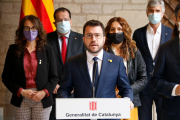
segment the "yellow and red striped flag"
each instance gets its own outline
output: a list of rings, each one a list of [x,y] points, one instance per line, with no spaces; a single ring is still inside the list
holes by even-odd
[[[20,19],[20,20],[27,15],[33,15],[38,17],[42,23],[44,28],[45,29],[47,33],[54,31],[56,29],[53,23],[54,22],[54,18],[53,17],[54,11],[53,0],[22,0],[21,10]]]

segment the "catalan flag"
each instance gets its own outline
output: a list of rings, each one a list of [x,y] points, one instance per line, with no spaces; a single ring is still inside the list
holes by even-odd
[[[27,15],[33,15],[38,17],[41,21],[43,25],[43,26],[47,33],[54,31],[56,29],[53,23],[54,21],[54,20],[53,16],[54,12],[53,0],[22,0],[21,10],[20,19],[20,20]]]

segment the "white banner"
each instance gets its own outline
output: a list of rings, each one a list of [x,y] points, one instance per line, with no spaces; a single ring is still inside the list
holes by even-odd
[[[122,119],[120,118],[129,119],[130,117],[130,99],[128,98],[56,98],[56,119]]]

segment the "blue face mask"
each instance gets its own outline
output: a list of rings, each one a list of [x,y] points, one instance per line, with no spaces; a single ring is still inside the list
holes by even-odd
[[[61,21],[63,22],[58,22],[57,24],[57,28],[58,32],[64,34],[70,31],[71,27],[70,25],[70,21]]]
[[[148,14],[148,19],[152,24],[156,24],[160,22],[161,20],[161,13],[152,13]]]

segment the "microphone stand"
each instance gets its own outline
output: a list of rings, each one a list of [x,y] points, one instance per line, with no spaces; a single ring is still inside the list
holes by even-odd
[[[97,61],[95,61],[94,65],[95,63],[95,71],[93,72],[95,72],[93,77],[93,81],[92,92],[92,98],[95,98],[95,85],[94,87],[96,73],[97,67]],[[96,119],[90,119],[93,120],[98,120]]]

